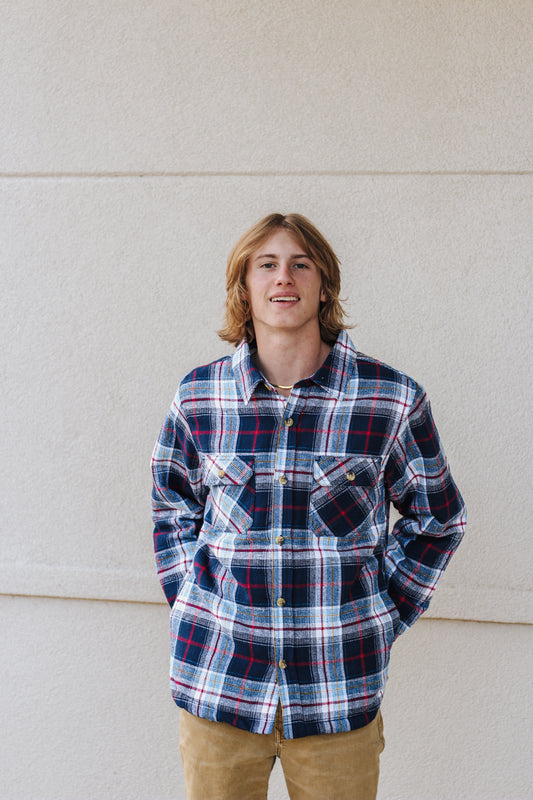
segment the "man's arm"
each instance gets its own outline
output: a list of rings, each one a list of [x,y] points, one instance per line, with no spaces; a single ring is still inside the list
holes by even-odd
[[[466,508],[449,470],[432,416],[429,402],[422,388],[418,387],[407,417],[394,443],[386,468],[386,481],[390,500],[402,516],[394,526],[385,557],[385,567],[388,579],[388,592],[400,614],[398,633],[404,632],[426,609],[436,585],[448,562],[461,541],[466,526]]]
[[[185,417],[181,412],[178,394],[161,429],[152,457],[153,490],[152,495],[152,515],[154,523],[154,547],[157,567],[161,583],[169,604],[173,604],[185,575],[192,566],[196,540],[202,524],[204,508],[201,465]]]

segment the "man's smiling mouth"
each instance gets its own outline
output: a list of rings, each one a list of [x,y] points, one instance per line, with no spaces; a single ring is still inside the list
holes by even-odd
[[[274,297],[270,298],[270,302],[291,302],[298,301],[300,297],[294,296],[282,296],[278,297]]]

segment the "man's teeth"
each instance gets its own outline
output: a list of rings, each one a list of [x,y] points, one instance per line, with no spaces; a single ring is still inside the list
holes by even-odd
[[[282,302],[297,301],[299,298],[295,296],[289,296],[285,297],[279,297],[271,298],[271,302]]]

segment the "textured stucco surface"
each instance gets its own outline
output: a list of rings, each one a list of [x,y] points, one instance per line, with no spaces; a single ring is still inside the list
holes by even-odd
[[[526,800],[533,795],[529,761],[533,743],[531,678],[533,595],[531,588],[531,318],[533,245],[532,98],[533,5],[525,0],[348,0],[287,2],[172,0],[68,3],[64,0],[8,0],[0,5],[0,213],[2,434],[0,576],[2,732],[1,800],[182,800],[184,796],[177,746],[177,716],[167,689],[167,611],[154,572],[149,511],[149,457],[160,424],[182,374],[229,351],[215,335],[222,319],[225,259],[233,242],[253,221],[274,209],[308,214],[332,243],[342,261],[343,293],[358,348],[406,371],[426,386],[455,477],[470,508],[467,535],[425,617],[395,645],[384,709],[387,740],[379,800]],[[286,800],[283,781],[276,767],[269,799]]]
[[[316,171],[523,170],[532,166],[529,108],[533,66],[530,56],[533,24],[528,0],[431,0],[350,0],[236,1],[121,0],[111,4],[90,0],[73,8],[68,0],[9,0],[3,4],[1,105],[11,117],[0,156],[0,170],[10,172],[181,171]]]

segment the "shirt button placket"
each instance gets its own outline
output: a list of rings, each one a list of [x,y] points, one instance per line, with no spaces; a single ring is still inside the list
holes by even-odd
[[[274,551],[273,556],[276,567],[274,577],[274,584],[272,588],[274,601],[275,643],[278,654],[277,659],[277,665],[280,672],[286,670],[288,665],[287,652],[291,650],[292,644],[286,637],[285,629],[286,615],[290,613],[287,604],[291,601],[287,596],[290,592],[290,588],[283,585],[283,576],[286,570],[290,568],[291,550],[281,547],[288,542],[283,525],[290,526],[290,515],[292,499],[291,482],[291,472],[294,468],[294,451],[292,446],[294,442],[294,418],[286,411],[286,415],[283,420],[280,433],[279,448],[276,454],[275,473],[275,482],[279,485],[276,492],[274,525],[275,533],[274,541],[277,546]]]

